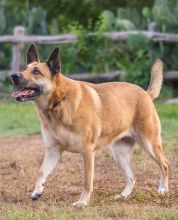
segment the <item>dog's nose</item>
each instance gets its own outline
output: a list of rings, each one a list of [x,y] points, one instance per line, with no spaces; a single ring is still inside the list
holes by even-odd
[[[17,82],[19,80],[20,76],[17,74],[12,74],[11,77],[14,82]]]

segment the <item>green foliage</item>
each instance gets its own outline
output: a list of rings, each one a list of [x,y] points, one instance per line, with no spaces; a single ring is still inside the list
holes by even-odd
[[[19,5],[14,3],[13,8],[11,4],[8,0],[3,0],[1,1],[0,2],[0,33],[1,35],[8,34],[13,34],[13,28],[16,26],[21,25],[25,27],[26,29],[26,34],[47,34],[47,26],[46,17],[47,11],[40,7],[36,7],[30,8],[28,6],[28,4],[23,5],[23,6],[19,11]],[[11,45],[9,44],[0,44],[0,69],[6,69],[4,70],[10,69],[11,61]]]
[[[99,29],[101,32],[105,32],[108,31],[106,32],[112,31],[115,27],[115,17],[113,13],[110,11],[106,10],[101,14],[100,19],[100,23],[98,23],[99,25],[98,24]]]
[[[0,22],[1,20],[0,25],[0,34],[3,32],[6,26],[6,20],[4,8],[3,4],[1,1],[0,8]]]
[[[178,1],[176,0],[170,0],[172,1],[166,0],[155,0],[153,7],[150,9],[147,7],[146,6],[143,10],[143,16],[149,20],[151,20],[155,21],[161,26],[161,30],[164,31],[173,32],[171,31],[177,32],[178,24],[177,22],[178,18]]]
[[[58,22],[59,26],[58,26],[61,31],[64,25],[65,26],[66,26],[72,22],[76,22],[81,24],[85,26],[85,28],[88,24],[88,20],[91,20],[93,27],[98,20],[98,16],[106,9],[113,12],[114,13],[116,13],[117,9],[122,7],[125,8],[137,8],[138,12],[141,14],[142,9],[144,6],[151,7],[153,4],[154,0],[145,1],[131,0],[133,1],[124,0],[120,1],[116,0],[87,0],[83,1],[79,0],[72,1],[74,0],[53,0],[51,4],[50,5],[48,0],[41,1],[37,0],[30,0],[29,3],[29,7],[40,6],[44,8],[44,9],[48,11],[47,16],[47,22],[50,26],[54,18]],[[16,0],[12,0],[10,1],[14,1]]]
[[[103,32],[137,30],[145,30],[150,22],[157,22],[160,26],[162,31],[172,31],[177,32],[178,8],[178,0],[168,1],[170,0],[158,0],[145,2],[133,0],[134,1],[123,1],[119,3],[115,0],[111,2],[107,0],[105,1],[92,1],[94,0],[72,2],[71,0],[61,0],[63,1],[54,0],[52,4],[47,1],[28,0],[24,1],[14,1],[2,0],[0,3],[0,34],[11,34],[13,26],[20,25],[26,26],[26,34],[50,34],[54,35],[65,33],[74,33],[78,35],[79,41],[73,44],[60,45],[61,52],[62,68],[63,73],[81,73],[90,72],[94,74],[104,72],[120,69],[127,73],[123,80],[138,84],[144,88],[148,86],[151,66],[156,58],[161,58],[165,63],[165,69],[174,69],[178,68],[177,55],[178,57],[178,45],[172,44],[154,43],[147,40],[142,35],[130,36],[127,42],[114,42],[103,36]],[[11,48],[9,44],[0,44],[0,69],[9,69],[11,58]],[[40,54],[42,58],[46,60],[49,55],[50,51],[54,45],[39,45]],[[90,32],[95,32],[95,35],[86,35]],[[78,4],[80,4],[80,10],[78,10]]]
[[[29,16],[27,16],[27,33],[32,34],[46,34],[47,32],[46,15],[46,11],[40,7],[36,8],[35,6],[34,9],[33,7],[30,13],[29,11]]]
[[[108,31],[106,32],[113,31],[120,31],[135,30],[142,27],[141,24],[142,20],[140,15],[136,9],[126,8],[118,8],[116,15],[114,15],[114,13],[108,10],[103,11],[100,16],[101,23],[101,27],[100,28],[104,31]]]
[[[149,55],[150,45],[150,41],[147,39],[142,35],[136,36],[132,36],[131,34],[128,39],[128,45],[127,54],[128,52],[127,61],[123,67],[126,73],[123,78],[124,81],[130,82],[139,85],[145,89],[146,89],[149,83],[150,79],[150,73],[151,63]]]
[[[178,0],[171,0],[173,1],[165,0],[155,0],[155,1],[152,8],[144,7],[142,13],[143,14],[143,18],[148,25],[151,22],[157,22],[160,27],[161,32],[169,32],[178,33],[178,22],[177,24],[178,16]],[[178,53],[178,45],[170,43],[166,44],[161,44],[163,43],[157,44],[155,42],[152,49],[154,54],[163,59],[166,65],[164,66],[168,69],[177,69],[178,67],[177,59]]]
[[[139,14],[136,9],[132,9],[128,8],[124,9],[123,8],[119,8],[117,11],[116,24],[116,29],[119,30],[135,30],[137,25],[137,27],[139,26],[141,21],[140,18]]]

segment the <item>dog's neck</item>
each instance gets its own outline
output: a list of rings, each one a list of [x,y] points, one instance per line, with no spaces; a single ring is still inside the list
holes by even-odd
[[[56,112],[58,114],[52,114],[53,116],[57,115],[59,121],[60,120],[71,121],[80,104],[80,99],[81,94],[80,93],[76,93],[76,91],[81,91],[75,88],[80,86],[78,82],[70,79],[66,77],[61,74],[60,74],[56,76],[55,81],[56,85],[54,91],[51,92],[42,97],[39,98],[35,103],[39,111],[44,113],[45,112],[48,114]],[[76,98],[79,101],[76,102]]]
[[[63,74],[60,74],[56,75],[54,80],[55,84],[52,90],[45,94],[44,94],[37,99],[33,101],[37,107],[38,108],[44,111],[52,110],[53,108],[57,107],[58,104],[66,97],[68,92],[68,88],[66,83],[64,79],[65,77],[61,75]]]

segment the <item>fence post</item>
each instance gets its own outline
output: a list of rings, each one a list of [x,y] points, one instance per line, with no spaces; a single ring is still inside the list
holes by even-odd
[[[21,51],[23,50],[24,44],[25,43],[15,43],[13,44],[12,53],[12,65],[11,69],[12,73],[15,73],[20,71],[21,64],[22,62],[22,58]],[[13,32],[16,38],[20,38],[20,37],[24,36],[25,32],[25,28],[22,26],[19,26],[15,27]]]
[[[158,23],[154,22],[153,22],[149,24],[148,27],[148,31],[153,32],[160,32],[160,27]]]

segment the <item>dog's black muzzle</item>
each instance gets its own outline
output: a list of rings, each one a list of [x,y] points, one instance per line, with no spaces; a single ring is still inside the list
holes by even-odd
[[[18,74],[12,74],[11,77],[12,81],[14,85],[18,85],[20,80],[20,75]]]
[[[12,74],[11,77],[12,82],[15,87],[20,88],[27,86],[29,83],[27,80],[23,79],[23,77],[19,74],[21,73],[17,74]]]

